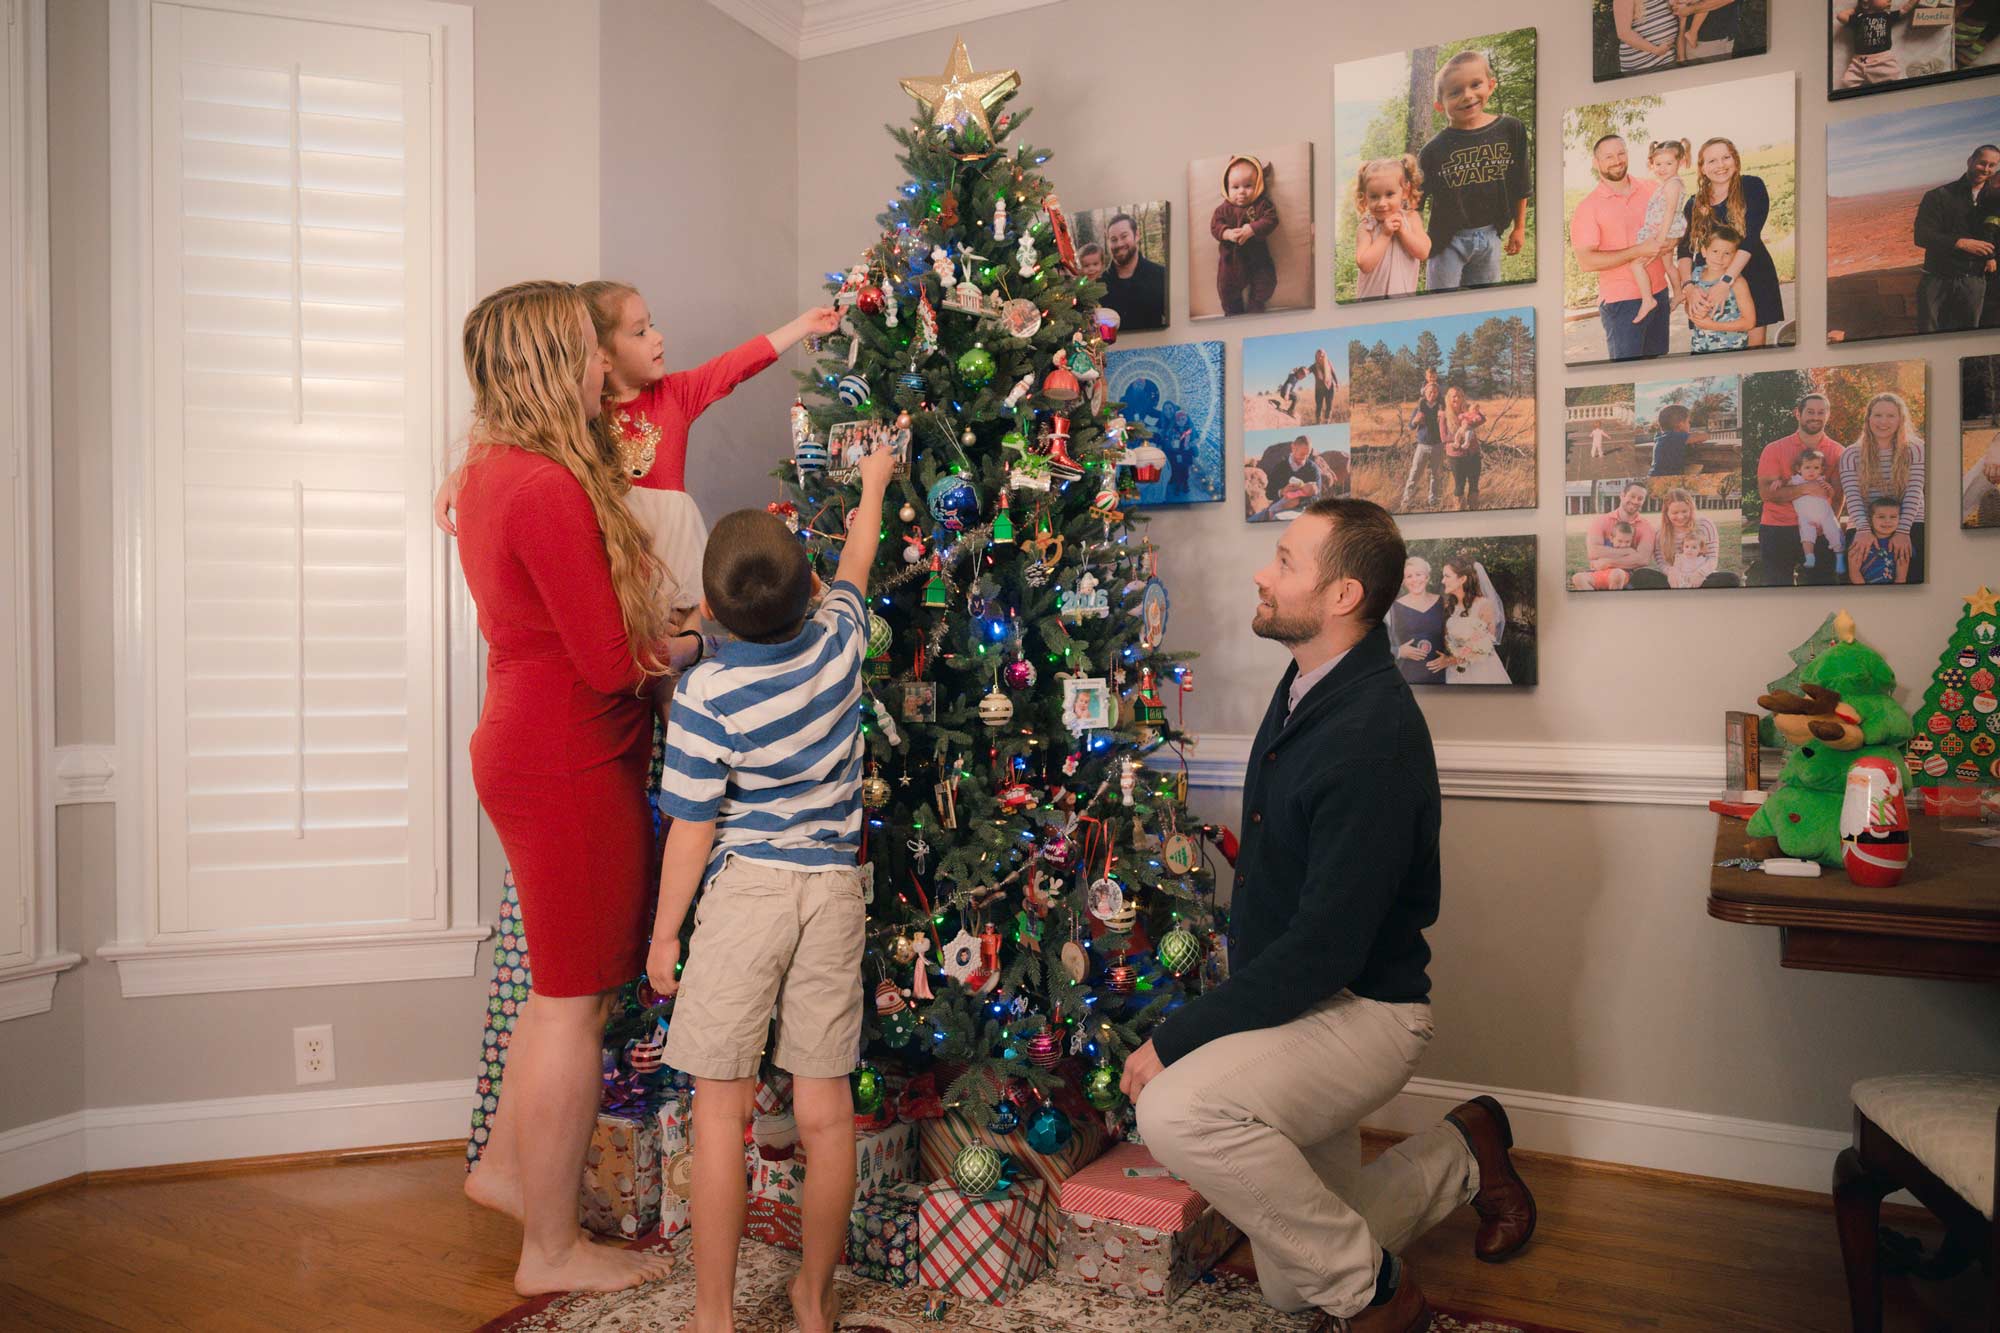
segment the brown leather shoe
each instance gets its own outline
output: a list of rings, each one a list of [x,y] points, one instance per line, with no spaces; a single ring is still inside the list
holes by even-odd
[[[1431,1326],[1432,1312],[1406,1263],[1396,1292],[1386,1305],[1367,1308],[1343,1320],[1322,1312],[1311,1328],[1311,1333],[1427,1333]]]
[[[1481,1220],[1474,1244],[1476,1258],[1491,1263],[1503,1261],[1522,1249],[1535,1231],[1537,1219],[1535,1200],[1511,1162],[1512,1134],[1504,1108],[1491,1096],[1481,1096],[1457,1106],[1446,1118],[1465,1138],[1479,1166],[1481,1186],[1471,1202]]]

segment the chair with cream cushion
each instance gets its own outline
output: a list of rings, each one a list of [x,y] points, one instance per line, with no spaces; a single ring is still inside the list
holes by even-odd
[[[1857,1333],[1878,1333],[1882,1326],[1879,1254],[1879,1220],[1881,1199],[1898,1189],[1908,1189],[1945,1223],[1960,1244],[1992,1257],[1995,1287],[1989,1327],[2000,1331],[2000,1229],[1993,1225],[2000,1201],[1996,1191],[1996,1155],[2000,1155],[2000,1074],[1907,1074],[1865,1079],[1853,1085],[1854,1144],[1840,1153],[1833,1173],[1836,1215],[1849,1289],[1853,1327]]]

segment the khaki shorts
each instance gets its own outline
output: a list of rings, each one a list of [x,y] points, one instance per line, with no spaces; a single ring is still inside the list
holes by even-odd
[[[664,1059],[674,1069],[709,1079],[741,1079],[757,1074],[776,1010],[772,1063],[799,1077],[843,1077],[857,1065],[862,1018],[865,911],[858,867],[799,870],[729,856],[704,888],[695,910],[695,928],[669,1027]]]

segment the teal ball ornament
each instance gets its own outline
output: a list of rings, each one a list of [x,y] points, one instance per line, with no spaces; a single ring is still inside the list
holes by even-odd
[[[1156,956],[1162,968],[1176,977],[1185,975],[1199,962],[1202,951],[1198,940],[1191,932],[1176,927],[1162,936],[1156,951]]]
[[[981,347],[975,347],[962,354],[957,363],[958,374],[962,382],[973,387],[980,387],[991,381],[996,369],[993,356]]]
[[[871,391],[867,380],[858,374],[848,374],[839,381],[836,387],[836,395],[842,404],[851,408],[859,406],[870,399]]]
[[[931,516],[942,526],[952,532],[962,531],[979,516],[980,508],[980,497],[969,477],[958,473],[948,473],[936,479],[929,490],[927,499]]]
[[[853,1103],[857,1113],[872,1116],[881,1109],[886,1095],[886,1089],[880,1070],[864,1062],[854,1070],[850,1077]]]
[[[1061,1152],[1073,1138],[1073,1128],[1067,1116],[1053,1105],[1045,1105],[1037,1109],[1029,1121],[1025,1136],[1028,1146],[1041,1155],[1051,1155]]]
[[[960,1150],[950,1165],[950,1177],[954,1185],[968,1198],[980,1198],[992,1193],[1001,1183],[1005,1166],[1002,1154],[992,1147],[982,1144],[970,1144]]]
[[[1119,1084],[1119,1073],[1109,1065],[1100,1065],[1091,1069],[1085,1076],[1083,1089],[1085,1097],[1092,1107],[1102,1111],[1114,1110],[1124,1099]]]

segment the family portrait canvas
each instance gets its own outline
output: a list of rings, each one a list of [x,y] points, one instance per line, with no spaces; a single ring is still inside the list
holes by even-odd
[[[1593,0],[1593,78],[1599,82],[1761,54],[1768,49],[1770,0]]]
[[[1524,307],[1344,329],[1347,352],[1352,493],[1397,513],[1533,508],[1537,501],[1535,310]]]
[[[1145,443],[1165,455],[1158,478],[1140,481],[1139,505],[1151,506],[1221,501],[1224,497],[1224,344],[1213,341],[1129,349],[1113,348],[1107,353],[1105,377],[1108,400],[1123,405],[1118,409],[1128,422],[1143,426],[1148,434]]]
[[[1537,42],[1534,28],[1524,28],[1338,64],[1335,68],[1335,300],[1344,303],[1536,280],[1533,209]]]
[[[1148,331],[1169,326],[1170,227],[1167,200],[1095,208],[1070,215],[1082,277],[1105,284],[1106,292],[1099,304],[1118,312],[1121,331]]]
[[[2000,243],[2000,95],[1893,111],[1829,124],[1827,136],[1827,309],[1829,341],[1851,341],[1983,328],[2000,330],[2000,275],[1994,267]]]
[[[1309,308],[1315,303],[1313,144],[1303,142],[1192,161],[1189,168],[1189,314],[1195,319]]]
[[[1244,459],[1245,520],[1252,522],[1285,521],[1295,517],[1317,498],[1351,495],[1351,473],[1348,428],[1344,423],[1279,429],[1246,429]]]
[[[1531,686],[1537,682],[1537,540],[1533,535],[1407,540],[1403,585],[1385,620],[1398,670],[1412,687]]]
[[[1960,363],[1962,452],[1961,525],[1967,528],[2000,528],[2000,354],[1962,358]]]
[[[2000,71],[2000,0],[1829,0],[1828,96],[1837,99],[1966,78],[1989,76]]]
[[[1735,351],[1796,341],[1796,77],[1783,74],[1643,94],[1567,110],[1564,119],[1564,362],[1577,364]]]
[[[1325,329],[1245,339],[1242,351],[1245,518],[1253,522],[1288,520],[1318,497],[1350,494],[1345,340],[1350,330]]]
[[[1910,360],[1759,373],[1744,377],[1743,449],[1744,542],[1747,580],[1762,587],[1819,584],[1919,584],[1925,581],[1926,482],[1929,423],[1927,361]]]

